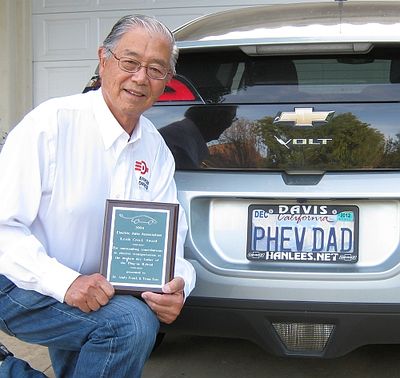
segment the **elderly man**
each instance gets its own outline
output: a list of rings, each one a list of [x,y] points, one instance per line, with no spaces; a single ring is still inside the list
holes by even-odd
[[[143,16],[126,16],[117,22],[98,51],[102,89],[84,94],[49,100],[30,112],[11,132],[0,155],[0,303],[0,329],[25,341],[48,346],[54,370],[59,377],[140,377],[143,366],[151,351],[161,322],[170,323],[176,319],[195,283],[195,272],[190,263],[183,258],[183,244],[187,229],[184,214],[180,213],[174,279],[165,285],[161,294],[146,291],[139,299],[129,295],[115,295],[113,286],[99,273],[103,219],[106,198],[164,202],[177,202],[173,157],[156,129],[142,114],[153,105],[174,73],[178,52],[171,32],[157,20]],[[3,347],[0,365],[0,377],[23,376],[19,369],[26,368]],[[135,168],[137,162],[146,163],[146,170],[138,173]],[[145,176],[147,186],[140,185],[141,175]]]

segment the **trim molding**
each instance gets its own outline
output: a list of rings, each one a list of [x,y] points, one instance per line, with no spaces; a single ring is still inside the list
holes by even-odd
[[[2,46],[2,58],[0,61],[0,135],[14,127],[32,107],[32,84],[33,80],[32,71],[32,31],[31,22],[32,14],[31,1],[21,0],[2,0],[0,3],[0,46]]]

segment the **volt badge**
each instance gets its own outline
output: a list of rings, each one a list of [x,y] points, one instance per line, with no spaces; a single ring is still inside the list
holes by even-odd
[[[294,108],[294,112],[279,112],[274,119],[273,123],[288,123],[292,124],[296,126],[302,127],[319,125],[327,123],[333,116],[335,112],[333,111],[314,111],[314,108]]]

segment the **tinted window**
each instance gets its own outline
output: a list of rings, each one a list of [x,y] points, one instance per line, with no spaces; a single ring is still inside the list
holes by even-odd
[[[400,52],[393,49],[376,49],[369,54],[357,55],[262,57],[251,57],[241,52],[199,53],[183,54],[178,63],[178,72],[186,77],[199,92],[205,102],[210,103],[236,103],[293,102],[312,101],[316,102],[347,101],[400,101]]]
[[[149,115],[160,130],[175,157],[177,169],[225,169],[334,170],[392,168],[400,168],[400,126],[398,122],[400,111],[400,51],[380,48],[366,55],[261,57],[251,57],[241,52],[199,53],[183,53],[179,60],[177,81],[193,94],[193,101],[171,102],[162,102],[169,107],[152,109]],[[174,93],[175,98],[179,98],[179,93]]]

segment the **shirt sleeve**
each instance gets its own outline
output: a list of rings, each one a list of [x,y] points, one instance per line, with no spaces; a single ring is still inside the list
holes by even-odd
[[[11,131],[0,154],[0,255],[0,273],[6,276],[18,287],[28,290],[33,290],[45,295],[50,296],[62,302],[66,292],[73,281],[78,277],[79,273],[61,264],[55,259],[48,256],[44,243],[32,234],[31,225],[37,218],[43,195],[49,194],[50,188],[48,187],[52,171],[51,167],[54,154],[50,138],[41,127],[47,121],[43,119],[36,119],[31,115],[27,115],[24,120]]]
[[[157,172],[158,176],[156,178],[152,177],[152,183],[154,183],[154,187],[152,189],[153,196],[152,200],[158,202],[178,203],[176,185],[174,179],[175,164],[171,153],[163,141],[161,139],[160,147],[157,156],[154,172]],[[184,259],[184,244],[188,228],[185,213],[183,207],[179,205],[179,214],[175,264],[175,277],[182,277],[185,282],[185,298],[187,298],[195,286],[196,278],[196,274],[194,268],[190,262]]]

